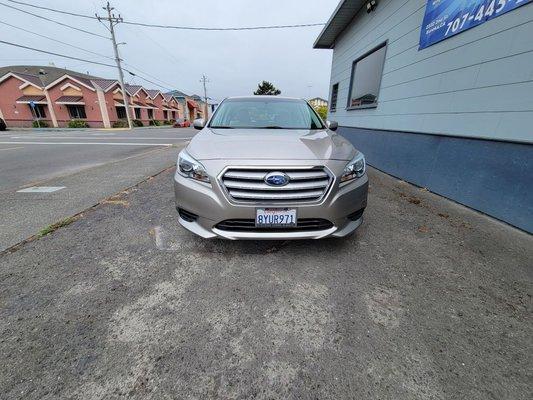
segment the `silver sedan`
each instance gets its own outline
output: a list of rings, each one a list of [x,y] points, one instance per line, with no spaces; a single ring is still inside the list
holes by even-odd
[[[207,125],[201,120],[195,121],[195,127],[202,130],[179,155],[174,180],[176,206],[180,224],[190,231],[204,238],[249,239],[318,239],[331,236],[343,237],[355,231],[361,224],[367,201],[368,181],[364,156],[344,138],[336,133],[337,123],[329,123],[329,129],[305,100],[272,96],[231,97],[223,101]]]

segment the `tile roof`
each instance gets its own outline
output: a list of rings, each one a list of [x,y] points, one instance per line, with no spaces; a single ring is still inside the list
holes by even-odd
[[[171,91],[166,93],[166,94],[178,97],[184,97],[188,96],[187,94],[178,90],[175,90]]]
[[[17,99],[16,102],[22,103],[39,102],[46,102],[45,97],[46,96],[40,95],[26,95]]]
[[[328,101],[320,97],[316,97],[309,100],[310,101],[317,100],[326,102]]]
[[[154,89],[145,89],[149,96],[149,97],[154,98],[160,93],[162,93],[158,90]]]
[[[83,103],[83,97],[79,96],[62,96],[55,100],[56,103],[68,104],[69,103]]]
[[[86,85],[91,87],[94,88],[94,86],[91,80],[92,79],[86,78],[83,76],[72,76],[71,74],[72,77],[77,79],[79,81],[86,84]]]
[[[137,93],[143,87],[140,85],[135,85],[125,84],[125,88],[128,94],[133,95]]]
[[[146,104],[142,102],[138,101],[133,101],[133,105],[144,108],[151,108],[153,107],[149,106]]]
[[[38,76],[33,75],[19,72],[14,72],[15,75],[20,77],[20,78],[24,79],[41,88],[45,87],[44,86],[41,80]]]
[[[194,108],[198,108],[198,104],[195,101],[191,100],[187,100],[188,105]]]
[[[31,77],[33,79],[37,78],[40,86],[46,86],[55,81],[65,74],[67,74],[80,80],[80,78],[89,79],[98,79],[98,77],[61,68],[49,66],[14,65],[16,66],[10,66],[0,67],[0,77],[10,72],[18,74],[24,74]]]
[[[94,86],[98,87],[104,91],[106,91],[112,87],[113,85],[118,84],[118,80],[108,79],[91,79],[91,83],[92,82]]]

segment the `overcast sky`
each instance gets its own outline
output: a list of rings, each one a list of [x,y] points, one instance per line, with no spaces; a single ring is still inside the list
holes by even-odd
[[[316,50],[311,47],[322,27],[253,31],[223,32],[190,31],[150,28],[120,24],[117,28],[118,41],[127,42],[126,46],[121,46],[122,58],[129,64],[156,77],[182,91],[201,94],[202,87],[199,81],[203,72],[209,77],[208,94],[214,98],[221,99],[227,96],[251,94],[261,80],[270,80],[281,90],[283,95],[311,98],[317,96],[327,98],[331,63],[331,50]],[[263,1],[241,0],[112,0],[111,4],[119,11],[125,20],[162,24],[215,27],[232,27],[316,23],[327,21],[339,0],[273,0]],[[67,42],[85,49],[111,56],[114,52],[109,41],[54,24],[0,5],[0,21],[5,22]],[[21,64],[46,65],[52,62],[57,66],[108,78],[117,78],[116,69],[75,61],[0,44],[0,66]],[[0,24],[2,40],[87,59],[104,62],[109,60]],[[101,7],[105,5],[104,0],[19,0],[48,7],[85,14],[104,13]],[[0,1],[81,28],[102,34],[108,33],[97,21],[74,17]],[[126,82],[141,84],[149,88],[154,86],[136,77],[126,76]]]

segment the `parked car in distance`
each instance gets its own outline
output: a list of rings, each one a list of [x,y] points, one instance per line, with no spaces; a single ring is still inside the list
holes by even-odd
[[[190,127],[190,125],[191,125],[189,121],[184,119],[178,118],[180,119],[176,119],[175,123],[173,125],[174,128],[177,128]]]
[[[8,128],[7,127],[4,120],[1,117],[0,120],[0,131],[4,131]]]
[[[174,178],[175,200],[180,224],[190,231],[204,238],[249,239],[318,239],[328,237],[344,237],[355,231],[362,224],[364,210],[367,204],[368,181],[364,156],[347,140],[335,132],[338,123],[331,122],[326,125],[306,100],[273,96],[226,98],[217,109],[207,125],[201,120],[194,120],[194,127],[201,130],[179,154]]]

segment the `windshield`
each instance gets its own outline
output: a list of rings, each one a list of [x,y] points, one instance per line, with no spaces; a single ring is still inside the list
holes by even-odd
[[[211,128],[228,129],[244,128],[267,129],[324,129],[323,123],[311,107],[304,100],[280,99],[230,99],[223,102],[216,111],[209,125]]]

